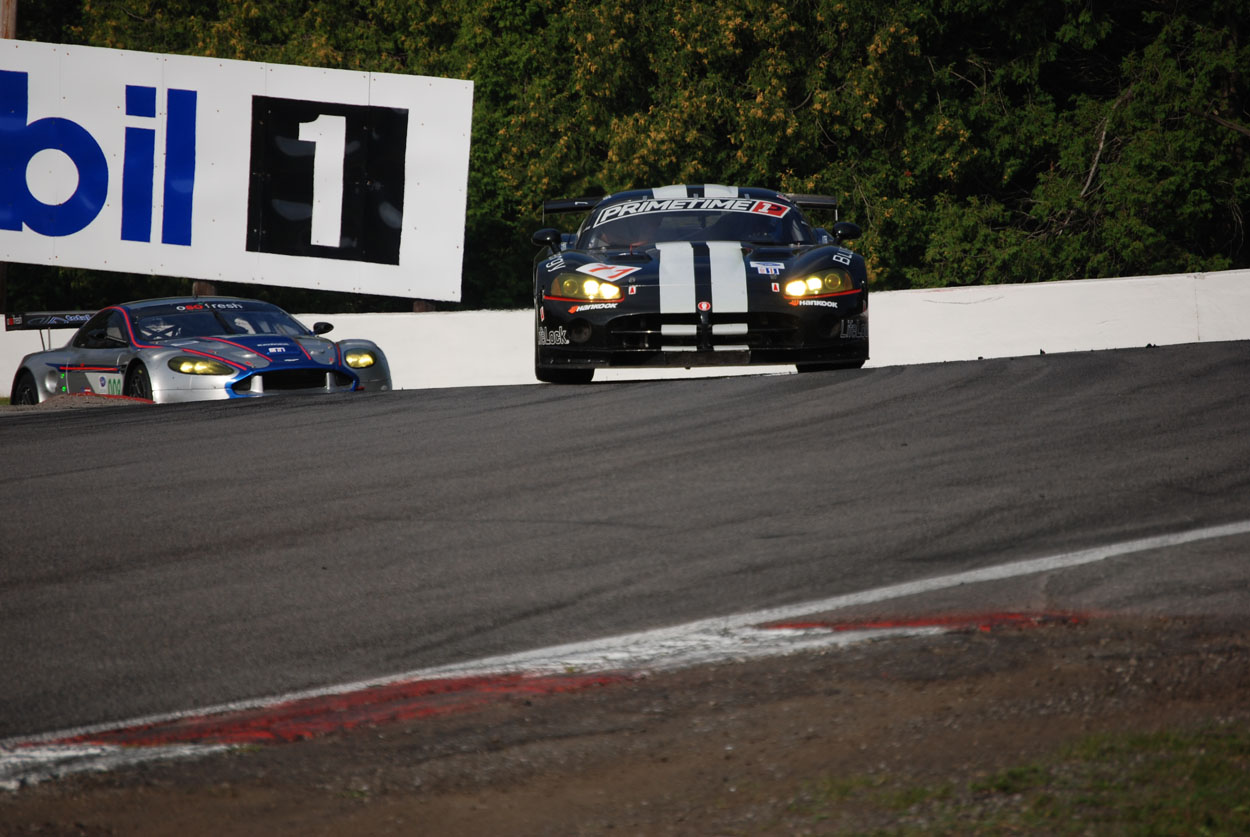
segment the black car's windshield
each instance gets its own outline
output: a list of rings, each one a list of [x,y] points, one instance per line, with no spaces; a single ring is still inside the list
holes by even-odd
[[[257,303],[205,302],[201,303],[184,303],[145,308],[131,312],[132,320],[140,339],[150,341],[195,337],[265,334],[292,336],[309,334],[309,330],[288,314],[277,307]]]
[[[613,204],[600,208],[589,217],[579,232],[577,246],[583,249],[623,248],[668,241],[739,241],[763,244],[805,244],[815,242],[812,229],[796,209],[788,205],[747,198],[726,199],[689,198],[672,200],[642,200]]]

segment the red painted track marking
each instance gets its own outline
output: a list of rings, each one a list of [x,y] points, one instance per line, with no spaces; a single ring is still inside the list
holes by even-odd
[[[431,717],[466,711],[511,698],[574,692],[633,680],[641,675],[622,672],[579,675],[529,675],[522,673],[406,681],[337,694],[297,699],[266,706],[211,715],[188,716],[141,725],[104,730],[22,746],[73,745],[109,745],[127,747],[149,747],[180,744],[269,744],[303,740],[364,726]],[[1025,628],[1057,624],[1080,624],[1085,618],[1073,614],[1000,612],[854,621],[810,621],[775,623],[763,626],[763,630],[790,629],[854,631],[931,627],[950,631],[989,630],[1005,626]]]
[[[143,726],[101,731],[39,744],[78,745],[154,746],[191,743],[214,744],[262,744],[302,740],[368,725],[449,714],[516,697],[573,692],[634,679],[633,675],[621,673],[573,676],[528,676],[520,674],[402,682],[349,693],[302,699],[260,708],[208,717],[194,716]]]

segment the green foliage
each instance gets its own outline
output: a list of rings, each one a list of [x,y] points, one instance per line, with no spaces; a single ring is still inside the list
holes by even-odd
[[[677,182],[718,182],[833,194],[843,199],[842,215],[864,226],[863,252],[879,289],[1035,281],[1250,267],[1244,227],[1250,143],[1244,22],[1250,19],[1250,0],[1088,3],[1083,0],[812,0],[789,4],[774,0],[320,0],[50,0],[46,6],[23,5],[26,31],[102,46],[364,70],[472,78],[475,96],[465,253],[465,306],[524,306],[529,298],[530,233],[541,224],[541,200]]]
[[[1250,828],[1250,732],[1243,723],[1188,730],[1094,736],[1032,764],[1013,766],[963,784],[924,785],[907,776],[888,772],[823,778],[803,785],[788,805],[793,824],[834,823],[830,833],[860,833],[850,823],[892,821],[891,828],[871,833],[898,835],[959,834],[1000,835],[1035,834],[1062,835],[1115,834],[1167,835],[1246,834]]]

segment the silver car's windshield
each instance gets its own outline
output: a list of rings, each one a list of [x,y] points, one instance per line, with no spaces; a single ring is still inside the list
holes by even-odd
[[[815,241],[813,230],[797,210],[780,204],[743,200],[746,209],[696,208],[650,209],[648,205],[666,203],[658,201],[611,205],[598,210],[589,217],[579,232],[577,247],[587,249],[623,248],[669,241],[739,241],[760,244],[809,244]],[[693,199],[684,203],[697,203]]]
[[[264,307],[219,303],[207,305],[202,304],[174,305],[132,312],[132,319],[140,339],[148,341],[200,337],[258,334],[294,336],[310,334],[309,330],[285,312],[275,307]]]

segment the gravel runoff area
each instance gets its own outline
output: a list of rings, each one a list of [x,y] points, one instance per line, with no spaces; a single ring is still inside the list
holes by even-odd
[[[485,707],[414,721],[341,732],[291,744],[246,748],[193,761],[151,763],[106,774],[71,776],[0,795],[0,834],[7,835],[488,835],[772,835],[870,833],[965,833],[1018,802],[1018,797],[987,787],[986,777],[1054,756],[1092,734],[1247,728],[1250,717],[1250,617],[1164,619],[1120,615],[1004,624],[916,638],[881,640],[829,651],[659,673],[571,694],[504,698]],[[943,788],[944,826],[932,817],[934,787]],[[1078,822],[1074,833],[1116,833]]]

